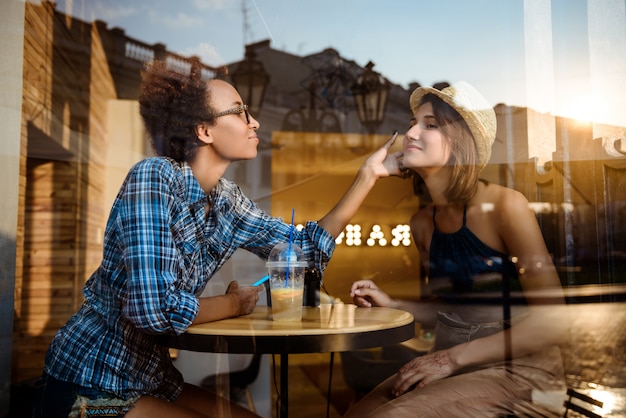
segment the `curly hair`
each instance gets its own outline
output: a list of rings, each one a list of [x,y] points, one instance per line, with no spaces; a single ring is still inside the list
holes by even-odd
[[[214,111],[210,107],[209,91],[206,81],[202,80],[199,72],[192,69],[189,75],[183,75],[169,69],[165,61],[155,61],[147,65],[142,75],[142,82],[139,100],[140,113],[147,131],[150,137],[152,146],[157,155],[169,157],[179,162],[191,162],[195,156],[197,148],[203,144],[196,136],[196,127],[203,122],[214,124]]]
[[[464,204],[472,198],[476,192],[478,185],[480,170],[478,163],[478,155],[475,141],[467,124],[459,114],[453,108],[438,97],[432,94],[427,94],[422,99],[420,106],[425,103],[432,103],[434,116],[440,127],[444,141],[450,149],[450,156],[447,164],[452,169],[450,182],[444,193],[449,203]],[[431,202],[430,197],[423,181],[419,175],[413,174],[413,188],[415,194],[426,202]]]

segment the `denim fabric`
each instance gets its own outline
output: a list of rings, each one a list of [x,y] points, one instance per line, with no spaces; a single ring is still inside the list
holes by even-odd
[[[435,345],[432,351],[437,351],[450,348],[459,344],[465,343],[479,338],[483,338],[496,333],[502,331],[504,323],[503,321],[480,323],[470,323],[464,322],[459,318],[447,313],[439,312],[435,329]]]
[[[56,418],[79,417],[123,417],[134,405],[138,398],[126,400],[115,398],[111,394],[95,389],[82,387],[75,384],[61,381],[49,376],[44,375],[37,385],[35,392],[36,399],[33,414],[33,418]]]

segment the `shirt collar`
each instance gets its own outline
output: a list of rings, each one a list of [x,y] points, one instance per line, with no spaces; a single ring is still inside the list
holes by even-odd
[[[202,207],[208,201],[212,206],[216,206],[222,203],[223,204],[221,197],[226,187],[226,181],[222,178],[220,178],[214,188],[206,195],[193,173],[188,163],[184,162],[181,166],[185,180],[186,189],[185,192],[187,201],[193,205],[202,203]]]
[[[193,174],[190,166],[186,162],[181,164],[183,174],[185,181],[185,188],[186,200],[192,204],[202,200],[205,201],[207,196],[197,180]]]

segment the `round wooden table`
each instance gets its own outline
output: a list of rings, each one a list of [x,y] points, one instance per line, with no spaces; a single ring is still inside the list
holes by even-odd
[[[271,307],[258,306],[252,314],[193,326],[180,336],[167,338],[167,345],[174,348],[203,352],[248,354],[257,353],[280,354],[281,358],[280,378],[281,394],[280,408],[282,417],[288,417],[288,354],[334,352],[349,351],[377,347],[399,343],[413,338],[415,333],[414,318],[410,313],[395,309],[378,307],[372,308],[359,308],[351,304],[324,304],[318,307],[303,307],[303,321],[289,322],[272,321]]]

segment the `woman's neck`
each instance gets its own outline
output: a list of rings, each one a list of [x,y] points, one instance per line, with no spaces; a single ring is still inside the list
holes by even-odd
[[[485,186],[484,182],[479,182],[475,192],[468,200],[464,202],[451,202],[444,196],[442,192],[435,196],[431,195],[433,205],[439,208],[445,208],[447,207],[453,210],[461,208],[469,207],[481,200],[481,191]]]
[[[420,174],[428,191],[434,205],[443,207],[449,205],[450,203],[445,195],[450,179],[449,171],[442,168],[438,170],[430,172],[424,172]]]
[[[188,163],[193,173],[203,190],[207,194],[216,186],[219,180],[224,174],[230,163],[215,157],[217,156],[213,153],[212,154],[210,147],[200,147],[194,159]]]

